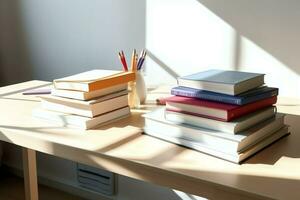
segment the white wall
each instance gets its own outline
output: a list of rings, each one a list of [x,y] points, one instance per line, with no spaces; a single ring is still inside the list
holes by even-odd
[[[91,69],[98,68],[107,68],[120,69],[121,66],[118,59],[117,52],[122,49],[128,54],[133,48],[142,49],[145,45],[145,0],[112,0],[108,1],[100,0],[25,0],[0,0],[0,73],[6,84],[31,79],[39,79],[48,80]]]
[[[265,73],[266,75],[266,83],[271,86],[279,87],[281,96],[295,96],[300,97],[300,90],[296,89],[300,87],[300,62],[299,58],[300,46],[300,11],[300,2],[295,0],[289,0],[285,1],[277,0],[257,0],[247,1],[225,0],[166,0],[162,1],[156,0],[148,0],[146,14],[146,45],[150,52],[150,58],[147,63],[147,72],[151,83],[167,82],[174,81],[174,76],[187,74],[211,68],[216,68],[231,69]]]

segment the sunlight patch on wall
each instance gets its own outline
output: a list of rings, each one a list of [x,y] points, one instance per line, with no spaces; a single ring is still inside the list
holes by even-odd
[[[230,69],[233,65],[234,41],[235,31],[226,23],[197,1],[193,0],[167,0],[163,1],[155,0],[147,1],[146,10],[146,47],[151,52],[170,68],[174,70],[179,75],[183,75],[211,68],[219,68]],[[164,82],[169,82],[175,79],[166,74],[155,61],[149,59],[147,63],[147,75],[151,77],[150,80]]]
[[[295,88],[300,88],[300,76],[287,65],[253,42],[239,34],[238,30],[236,30],[226,22],[211,11],[197,0],[166,0],[162,1],[156,0],[148,0],[146,4],[146,47],[153,56],[148,57],[146,71],[148,84],[153,85],[163,83],[176,84],[176,76],[180,76],[212,68],[227,69],[263,73],[267,74],[265,78],[266,84],[280,89],[280,96],[289,96],[300,97],[300,90],[295,90]],[[171,69],[174,73],[170,73],[167,69]]]
[[[242,36],[241,43],[241,56],[240,61],[241,65],[240,70],[245,71],[257,72],[266,74],[265,81],[267,85],[275,87],[279,87],[280,91],[280,96],[300,96],[300,90],[295,90],[295,88],[300,88],[300,78],[298,74],[293,72],[290,68],[270,54],[254,43],[250,40]]]

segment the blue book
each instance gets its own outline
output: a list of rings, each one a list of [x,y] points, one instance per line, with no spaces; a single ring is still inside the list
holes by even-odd
[[[181,86],[187,87],[204,90],[213,92],[226,94],[231,95],[236,95],[245,92],[249,90],[260,86],[264,84],[264,74],[235,71],[220,70],[215,69],[209,70],[202,72],[185,76],[178,78],[178,85]]]
[[[171,93],[172,95],[189,97],[220,102],[225,103],[231,104],[242,105],[246,104],[260,100],[274,96],[278,96],[278,88],[269,87],[265,86],[256,88],[249,91],[235,96],[218,93],[202,90],[191,88],[179,86],[177,87],[172,88]]]

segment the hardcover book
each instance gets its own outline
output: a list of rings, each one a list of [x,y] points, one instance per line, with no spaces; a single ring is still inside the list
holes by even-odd
[[[145,119],[145,133],[171,142],[178,141],[187,141],[192,143],[203,148],[200,151],[206,152],[207,149],[219,152],[223,154],[236,155],[242,154],[252,147],[258,144],[262,141],[275,133],[285,127],[284,122],[284,114],[278,114],[274,117],[257,124],[257,125],[247,130],[234,135],[218,131],[208,130],[210,129],[201,128],[183,124],[181,125],[174,123],[164,119],[163,115],[164,109],[159,109],[152,112],[144,115]],[[284,134],[287,134],[287,131],[284,131]]]
[[[243,152],[227,153],[210,148],[200,143],[185,139],[166,136],[147,128],[146,127],[145,132],[146,134],[175,144],[199,151],[206,154],[211,155],[215,157],[235,163],[240,163],[261,150],[285,136],[289,134],[288,126],[284,126],[284,127],[272,134],[262,140],[253,146]]]
[[[229,95],[202,90],[198,89],[179,86],[177,87],[172,88],[171,93],[172,95],[189,97],[202,99],[205,100],[215,101],[225,103],[240,105],[242,105],[254,102],[263,99],[278,95],[278,88],[276,88],[264,86],[253,89],[238,95]]]
[[[89,92],[78,91],[74,90],[65,90],[52,88],[51,93],[51,95],[57,96],[74,99],[82,100],[87,101],[85,100],[89,100],[103,96],[113,93],[115,93],[123,90],[127,90],[127,83],[125,84],[121,84],[109,87],[102,89]]]
[[[72,114],[83,116],[91,118],[104,113],[124,107],[128,106],[128,100],[127,89],[122,91],[103,96],[93,100],[85,101],[54,96],[50,95],[40,96],[42,104],[42,108],[48,110],[55,111],[63,113]]]
[[[264,84],[264,74],[254,73],[235,71],[231,71],[212,69],[214,70],[209,70],[186,76],[178,78],[178,85],[181,86],[204,90],[231,95],[236,95],[260,86]]]
[[[117,85],[126,83],[135,80],[135,73],[131,72],[127,72],[112,70],[92,70],[63,78],[54,80],[53,82],[54,86],[57,89],[72,90],[87,92],[98,90]]]
[[[166,99],[166,108],[171,111],[194,115],[202,117],[205,117],[222,121],[229,121],[247,114],[269,106],[275,104],[277,100],[277,96],[275,96],[265,99],[260,100],[252,103],[240,106],[239,105],[227,104],[216,102],[198,99],[178,96],[173,96]]]
[[[171,121],[178,124],[187,124],[193,126],[200,127],[223,132],[234,134],[245,130],[256,124],[268,119],[274,117],[276,113],[276,106],[275,108],[274,106],[259,110],[228,122],[219,121],[212,119],[186,114],[183,113],[170,111],[166,110],[165,113],[165,118],[169,121]]]
[[[32,115],[35,117],[55,123],[61,125],[65,127],[73,127],[77,128],[84,129],[84,130],[94,128],[122,118],[130,115],[130,110],[128,106],[126,107],[120,108],[94,117],[94,118],[85,117],[71,114],[67,114],[59,112],[56,112],[38,108],[33,110]]]

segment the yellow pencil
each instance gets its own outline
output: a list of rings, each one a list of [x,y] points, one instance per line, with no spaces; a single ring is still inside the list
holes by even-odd
[[[136,52],[135,57],[135,68],[134,68],[136,72],[137,70],[138,58],[138,54]]]
[[[132,55],[132,71],[135,72],[136,72],[137,68],[136,70],[137,64],[137,60],[136,62],[137,58],[136,59],[137,56],[135,48]]]
[[[135,59],[135,50],[133,50],[131,60],[131,71],[134,72],[134,67],[135,63],[134,65]]]

